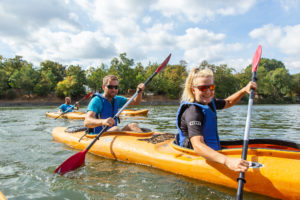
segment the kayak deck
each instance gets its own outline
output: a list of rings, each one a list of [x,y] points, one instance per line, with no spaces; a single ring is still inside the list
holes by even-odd
[[[150,166],[174,173],[179,174],[200,180],[233,188],[237,188],[237,182],[238,172],[233,172],[223,165],[209,161],[195,154],[193,150],[180,147],[173,143],[174,134],[165,134],[157,132],[147,133],[135,133],[132,135],[127,132],[105,132],[99,139],[90,150],[91,153],[108,158],[115,159],[127,162],[141,164]],[[299,148],[295,147],[290,150],[283,149],[283,147],[270,149],[269,147],[261,148],[262,143],[258,144],[253,144],[249,145],[248,156],[248,161],[256,162],[262,165],[256,168],[250,168],[246,173],[246,178],[247,182],[243,188],[247,191],[283,199],[300,199],[300,155]],[[76,149],[85,149],[91,142],[94,136],[84,137],[79,143],[78,140],[85,132],[69,133],[65,132],[66,127],[57,127],[52,132],[53,136],[56,141],[64,143]],[[219,151],[230,157],[235,157],[240,158],[242,151],[240,147],[241,143],[235,142],[223,143],[224,149]]]
[[[82,120],[84,120],[86,115],[86,113],[82,112],[72,112],[66,113],[61,115],[61,113],[47,112],[46,111],[46,116],[51,118],[66,119]]]
[[[146,116],[148,113],[148,109],[135,110],[131,109],[127,109],[123,110],[120,114],[122,116]]]

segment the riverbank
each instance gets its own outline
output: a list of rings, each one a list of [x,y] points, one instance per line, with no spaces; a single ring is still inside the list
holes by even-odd
[[[17,107],[38,106],[58,106],[64,103],[64,100],[56,97],[47,97],[41,98],[43,97],[37,98],[26,98],[22,97],[24,98],[12,99],[14,100],[2,99],[0,101],[0,107]],[[145,96],[147,97],[143,97],[143,99],[140,105],[179,105],[179,100],[170,99],[164,96]],[[80,101],[80,105],[88,105],[89,100],[81,102]],[[72,100],[72,103],[76,101]]]

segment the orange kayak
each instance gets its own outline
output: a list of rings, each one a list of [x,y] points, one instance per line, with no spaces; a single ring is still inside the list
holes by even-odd
[[[6,200],[6,198],[0,190],[0,200]]]
[[[86,115],[86,113],[82,112],[72,112],[66,113],[62,115],[60,114],[62,113],[46,112],[46,116],[48,117],[55,118],[59,117],[57,118],[62,119],[69,119],[80,120],[84,120]],[[59,116],[60,115],[62,116]]]
[[[122,111],[120,115],[123,116],[121,115],[126,116],[124,115],[128,116],[132,116],[143,115],[147,115],[148,113],[148,109],[134,110],[130,109],[126,109]]]
[[[198,155],[192,150],[180,147],[173,143],[174,139],[174,134],[167,134],[159,132],[147,132],[143,133],[127,132],[105,132],[88,152],[104,157],[132,163],[142,164],[207,182],[237,189],[237,180],[239,173],[230,170],[224,165],[209,161]],[[277,140],[258,139],[249,141],[248,161],[252,161],[251,167],[245,174],[247,181],[244,186],[245,191],[256,193],[280,199],[300,199],[300,145],[292,142]],[[55,127],[52,133],[54,140],[63,143],[80,150],[85,149],[92,141],[95,135],[89,135],[85,137],[79,142],[79,138],[84,135],[84,131],[72,133],[65,132],[66,127]],[[228,156],[240,158],[242,153],[242,141],[221,141],[222,148],[219,152]]]

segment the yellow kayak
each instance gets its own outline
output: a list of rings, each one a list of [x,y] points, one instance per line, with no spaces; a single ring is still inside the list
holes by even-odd
[[[60,114],[62,113],[46,112],[46,116],[48,117],[55,118],[59,117],[57,118],[62,119],[69,119],[80,120],[84,120],[86,115],[86,113],[82,112],[72,112],[66,113],[62,115]],[[59,116],[60,115],[62,116]]]
[[[180,147],[174,144],[174,134],[167,134],[159,132],[147,132],[143,133],[127,132],[105,132],[88,152],[104,157],[132,163],[142,164],[196,179],[236,189],[237,185],[238,172],[233,172],[223,165],[209,161],[195,154],[193,150]],[[246,181],[244,188],[245,191],[256,193],[280,199],[300,199],[300,145],[292,142],[277,140],[258,139],[249,141],[248,161],[252,161],[251,168],[245,173]],[[66,127],[55,127],[52,133],[54,140],[63,143],[80,150],[85,149],[92,141],[95,135],[89,135],[85,137],[79,142],[79,138],[84,135],[84,131],[69,133]],[[235,157],[240,158],[242,153],[242,141],[221,141],[222,148],[221,153],[231,157]]]
[[[120,113],[121,117],[122,115],[125,116],[133,116],[142,115],[144,116],[148,114],[148,109],[134,110],[130,109],[126,109],[124,110]]]
[[[0,190],[0,200],[6,200],[6,198]]]

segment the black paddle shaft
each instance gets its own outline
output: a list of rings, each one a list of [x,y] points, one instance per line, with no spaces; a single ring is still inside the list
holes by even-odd
[[[245,173],[243,172],[241,172],[237,180],[238,180],[237,198],[237,200],[242,200],[243,198],[243,187],[246,182],[245,177]],[[249,129],[244,131],[247,132],[247,133],[243,141],[242,159],[245,160],[247,159],[247,154],[249,139],[248,135],[250,131],[249,132]],[[248,113],[248,117],[246,118],[251,118],[251,113],[254,96],[254,91],[252,88],[250,92],[249,102]],[[255,71],[252,76],[252,82],[256,82],[257,78],[256,77],[257,72]],[[247,119],[248,124],[247,124],[250,128],[250,121],[251,120]]]

